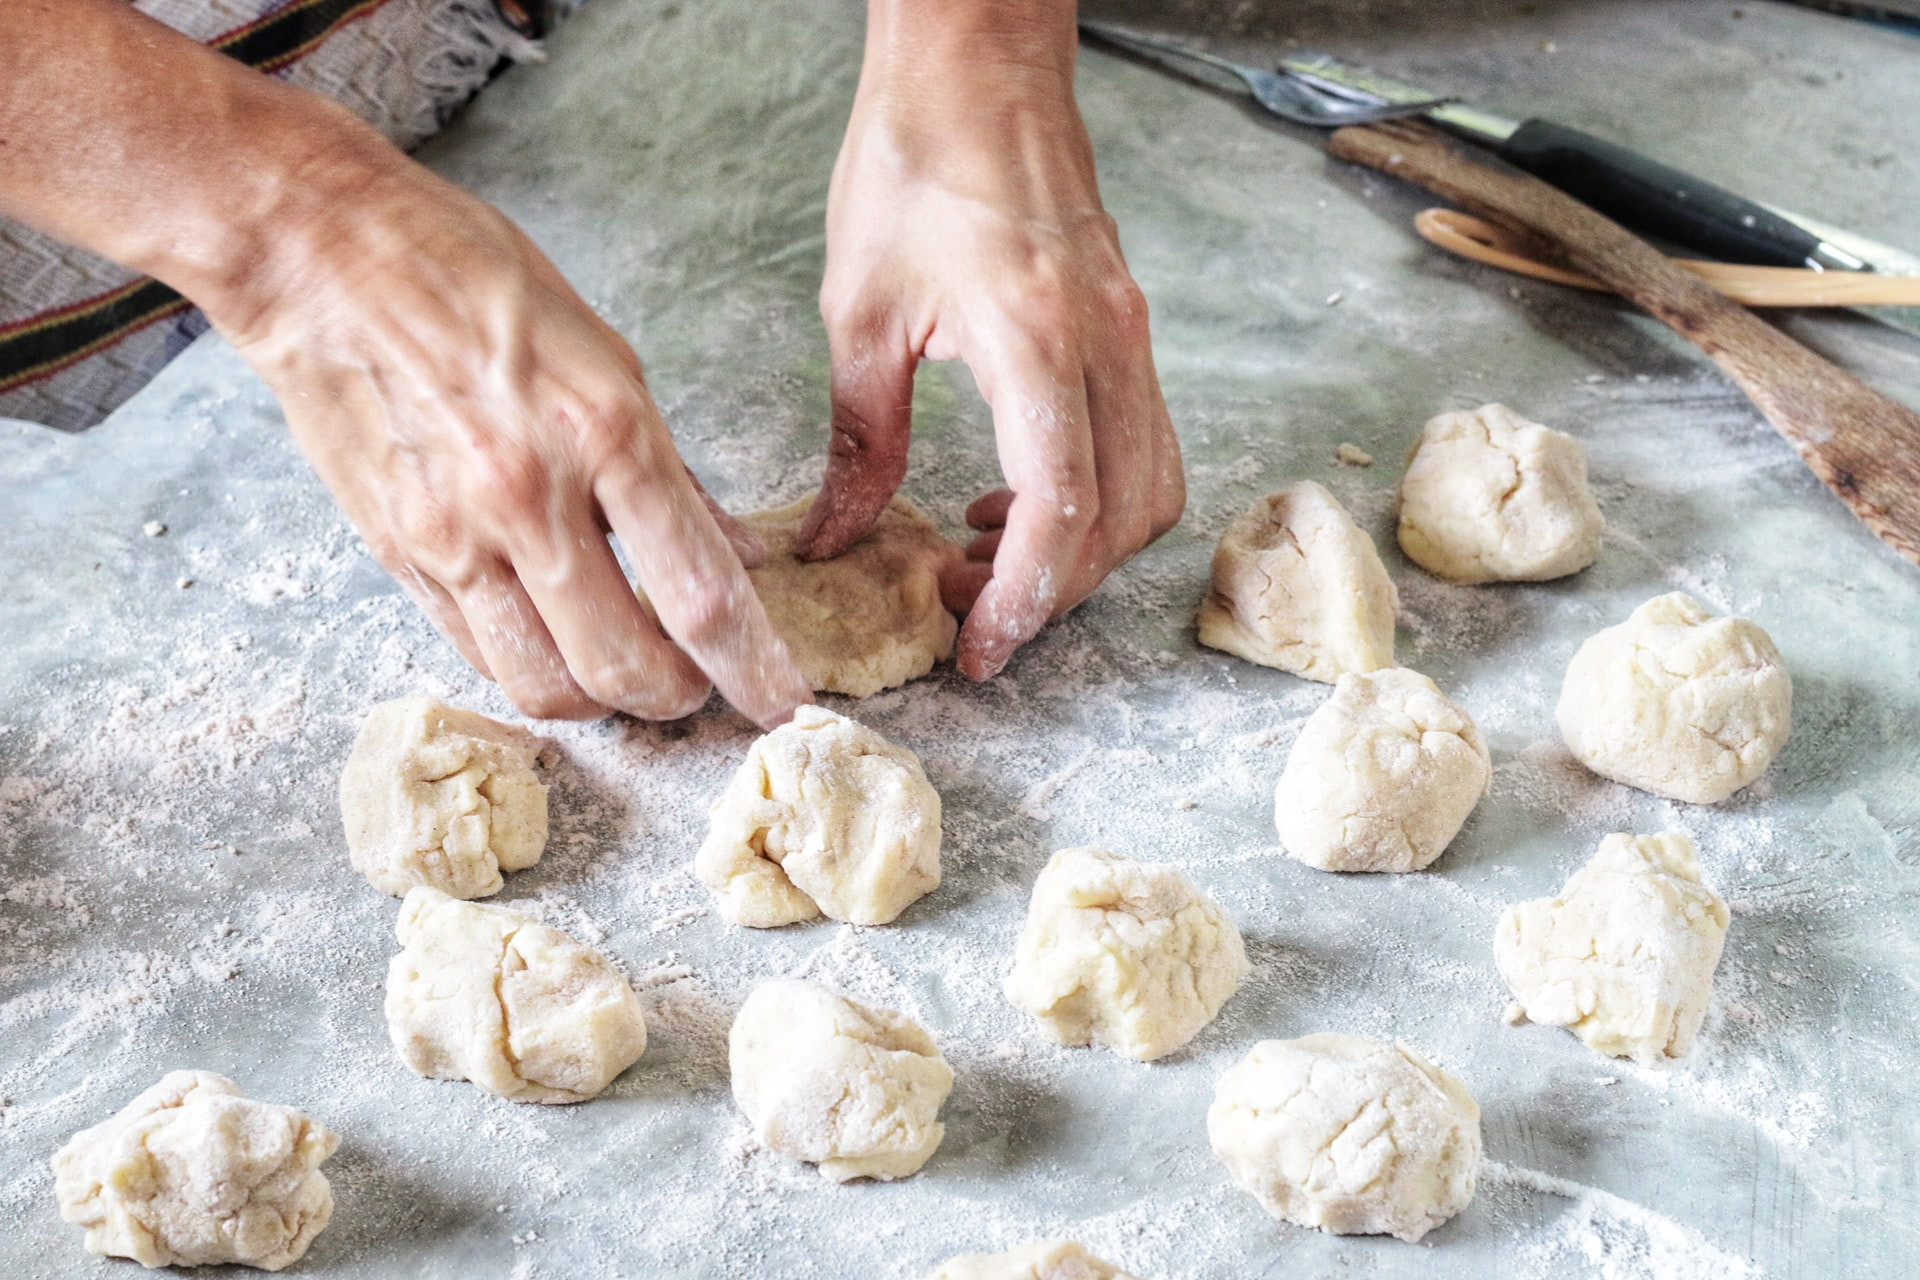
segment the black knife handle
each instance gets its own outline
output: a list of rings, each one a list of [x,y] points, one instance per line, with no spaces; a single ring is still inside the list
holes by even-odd
[[[1728,262],[1785,267],[1805,267],[1821,245],[1816,237],[1754,202],[1622,146],[1546,120],[1528,119],[1499,148],[1501,158],[1562,190],[1630,228]]]

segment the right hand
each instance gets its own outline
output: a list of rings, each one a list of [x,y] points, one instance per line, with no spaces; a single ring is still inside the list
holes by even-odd
[[[780,723],[810,697],[809,685],[770,626],[736,551],[758,554],[753,538],[708,499],[679,458],[631,347],[587,306],[531,242],[499,212],[394,152],[360,173],[322,226],[291,227],[244,289],[209,315],[277,394],[295,438],[378,559],[468,660],[532,718],[595,718],[614,708],[645,719],[676,719],[701,707],[712,686],[763,727]],[[607,540],[618,535],[658,620],[636,597]]]

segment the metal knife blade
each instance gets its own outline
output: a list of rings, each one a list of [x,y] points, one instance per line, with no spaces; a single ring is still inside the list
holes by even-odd
[[[1522,122],[1455,100],[1425,111],[1430,121],[1491,149],[1510,163],[1545,180],[1631,228],[1727,261],[1760,265],[1858,270],[1866,264],[1838,245],[1764,205],[1614,143],[1537,117]],[[1301,51],[1283,60],[1280,68],[1311,86],[1355,100],[1395,103],[1436,98],[1430,90],[1318,52]]]
[[[1769,205],[1772,212],[1856,257],[1875,273],[1920,278],[1920,256],[1792,211]],[[1920,337],[1920,307],[1876,307],[1856,309],[1860,314]]]

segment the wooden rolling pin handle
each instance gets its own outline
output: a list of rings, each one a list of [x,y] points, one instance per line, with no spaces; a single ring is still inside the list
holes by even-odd
[[[1329,141],[1329,154],[1411,182],[1512,231],[1549,243],[1567,265],[1625,296],[1700,348],[1735,382],[1810,467],[1874,533],[1908,559],[1920,565],[1920,415],[1867,386],[1717,292],[1599,213],[1536,178],[1499,168],[1466,152],[1426,124],[1400,121],[1337,129]]]

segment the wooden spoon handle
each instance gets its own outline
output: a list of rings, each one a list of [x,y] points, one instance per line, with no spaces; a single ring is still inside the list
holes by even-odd
[[[1920,278],[1861,272],[1830,271],[1746,265],[1676,258],[1673,263],[1706,281],[1732,300],[1751,307],[1920,306]],[[1435,208],[1416,214],[1415,228],[1426,240],[1460,256],[1539,279],[1588,290],[1609,291],[1607,286],[1585,275],[1556,267],[1535,257],[1522,237],[1457,210]]]
[[[1920,415],[1872,389],[1728,299],[1604,216],[1536,178],[1499,169],[1469,155],[1424,123],[1396,122],[1339,129],[1330,137],[1329,154],[1412,182],[1501,226],[1551,245],[1570,267],[1610,287],[1699,347],[1734,381],[1810,467],[1874,533],[1915,564],[1920,564]]]

